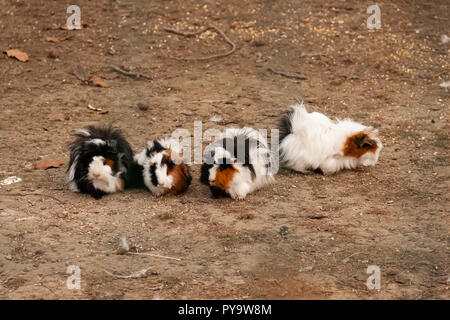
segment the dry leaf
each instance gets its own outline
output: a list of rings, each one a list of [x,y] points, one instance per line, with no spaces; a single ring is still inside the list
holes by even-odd
[[[104,88],[106,88],[110,86],[101,78],[95,75],[91,75],[88,80],[91,84]]]
[[[65,39],[64,38],[60,38],[62,39],[55,37],[46,37],[46,41],[56,43],[61,41]]]
[[[34,163],[34,166],[36,169],[45,170],[49,168],[57,168],[64,164],[65,163],[65,159],[51,159],[51,160],[39,162]]]
[[[62,113],[58,113],[59,112],[55,113],[51,113],[48,117],[48,120],[53,121],[64,121],[65,119],[65,115]]]
[[[86,81],[88,80],[88,76],[84,69],[83,69],[81,65],[76,65],[74,69],[74,73],[76,77],[82,81]]]
[[[28,54],[24,52],[17,49],[10,49],[12,50],[7,50],[6,53],[8,57],[12,57],[17,59],[18,60],[22,62],[26,62],[30,59],[29,58]]]
[[[51,37],[46,37],[46,41],[55,43],[68,40],[72,38],[71,36],[64,37],[58,38],[59,37],[49,36]]]
[[[87,108],[93,111],[100,112],[103,110],[101,108],[97,108],[93,106],[90,104],[88,104]]]

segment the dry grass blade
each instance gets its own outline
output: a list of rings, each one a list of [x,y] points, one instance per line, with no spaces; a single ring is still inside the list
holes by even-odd
[[[197,31],[193,32],[184,32],[169,28],[164,28],[165,31],[186,37],[192,37],[207,31],[208,30],[213,30],[220,35],[221,35],[224,40],[231,46],[230,50],[224,53],[212,55],[204,57],[197,57],[199,58],[191,57],[171,57],[174,59],[179,60],[202,61],[225,57],[230,55],[236,50],[236,46],[228,37],[223,31],[214,26],[209,26],[202,30]]]
[[[117,275],[108,271],[108,270],[103,269],[108,275],[113,276],[117,278],[123,279],[138,278],[145,276],[149,268],[145,269],[143,269],[130,273],[132,274],[126,275]]]
[[[307,77],[299,75],[295,75],[284,73],[285,72],[276,71],[273,69],[269,67],[270,68],[267,68],[268,71],[275,74],[291,79],[302,80],[307,80]]]
[[[112,65],[109,67],[115,71],[129,77],[135,78],[136,79],[140,79],[153,80],[153,78],[144,74],[129,72],[130,71],[126,71],[116,66]]]

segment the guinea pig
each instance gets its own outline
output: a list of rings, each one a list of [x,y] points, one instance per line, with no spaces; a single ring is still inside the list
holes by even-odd
[[[155,195],[159,195],[170,194],[177,195],[186,191],[190,184],[192,179],[189,167],[185,162],[182,155],[182,150],[180,145],[177,140],[170,138],[164,138],[157,140],[149,141],[146,148],[141,153],[134,155],[134,161],[142,167],[143,184]]]
[[[281,142],[279,146],[281,165],[299,172],[306,173],[310,170],[320,171],[324,174],[332,174],[344,169],[353,169],[360,166],[372,166],[376,164],[383,146],[378,136],[378,130],[372,127],[368,127],[348,119],[333,121],[323,114],[317,112],[307,113],[303,103],[298,101],[281,117],[280,130],[280,138]]]
[[[123,190],[129,182],[128,175],[128,171],[133,159],[133,154],[130,145],[124,137],[120,129],[109,126],[103,127],[90,125],[87,130],[79,129],[73,134],[77,137],[70,145],[70,160],[68,169],[66,173],[65,180],[70,190],[75,192],[88,193],[96,199],[100,199],[103,195]]]
[[[274,176],[272,171],[273,159],[264,137],[258,132],[251,128],[246,127],[242,128],[230,128],[225,130],[217,140],[212,143],[205,149],[204,156],[204,163],[202,163],[200,181],[209,187],[213,197],[228,196],[234,199],[243,200],[249,194],[274,181]]]

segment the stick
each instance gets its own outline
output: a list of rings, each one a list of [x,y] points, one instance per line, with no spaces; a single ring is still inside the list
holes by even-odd
[[[269,67],[270,68],[267,68],[268,71],[281,76],[292,79],[302,80],[306,80],[308,79],[304,76],[300,76],[289,74],[284,73],[282,72],[276,71]]]
[[[116,66],[111,65],[110,67],[115,71],[124,75],[130,77],[137,79],[144,78],[142,79],[153,80],[153,78],[149,76],[143,74],[130,72],[124,70]]]
[[[112,273],[105,269],[103,269],[108,275],[116,277],[122,279],[138,278],[143,276],[146,275],[146,274],[149,269],[148,267],[147,269],[143,269],[132,273],[131,274],[126,276],[118,275]]]
[[[161,285],[156,287],[147,288],[150,290],[162,290],[164,288],[164,284]]]
[[[145,252],[128,252],[124,254],[139,255],[145,255],[155,257],[161,258],[170,259],[178,261],[182,261],[180,260],[182,259],[173,257],[159,255],[147,253]]]
[[[189,57],[185,57],[181,58],[177,57],[171,57],[174,59],[178,60],[201,61],[211,60],[213,59],[225,57],[231,55],[236,49],[236,45],[228,38],[226,34],[216,27],[211,25],[205,28],[205,29],[193,32],[184,32],[173,29],[167,28],[163,28],[167,32],[172,33],[186,37],[190,37],[195,36],[204,32],[211,29],[218,33],[231,47],[229,51],[224,53],[212,55],[204,57],[195,58]]]
[[[143,255],[155,257],[160,258],[169,259],[179,261],[183,260],[179,258],[178,258],[160,255],[148,253],[146,252],[133,252],[127,251],[123,248],[120,248],[116,254],[123,255]],[[111,254],[111,252],[107,251],[100,251],[96,253],[105,254]]]

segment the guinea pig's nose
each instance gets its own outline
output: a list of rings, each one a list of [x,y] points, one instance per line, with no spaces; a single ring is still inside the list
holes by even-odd
[[[100,177],[100,174],[99,173],[95,173],[92,175],[96,178]]]

